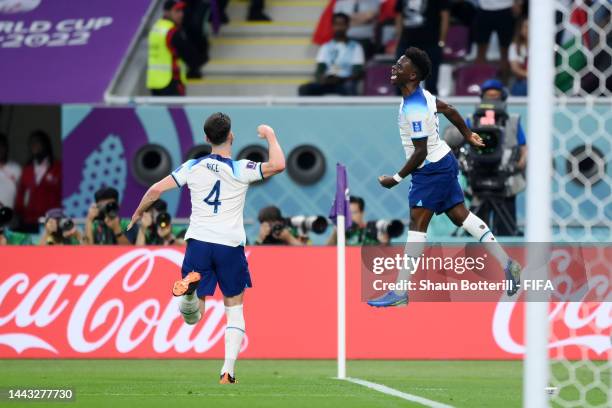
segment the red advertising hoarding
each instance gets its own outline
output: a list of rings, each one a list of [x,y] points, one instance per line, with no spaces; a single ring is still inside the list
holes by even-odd
[[[0,358],[222,358],[225,315],[220,292],[207,300],[207,311],[202,321],[194,326],[184,325],[178,310],[177,299],[172,297],[170,291],[172,283],[178,277],[183,257],[183,248],[93,247],[0,247]],[[520,359],[524,351],[522,302],[415,302],[406,307],[379,309],[370,308],[361,299],[360,248],[347,248],[347,358],[371,359]],[[334,358],[336,354],[336,255],[334,247],[249,247],[247,253],[254,286],[245,295],[246,339],[241,358]],[[606,359],[611,352],[610,339],[612,302],[556,302],[551,305],[552,336],[550,343],[551,354],[572,358]]]

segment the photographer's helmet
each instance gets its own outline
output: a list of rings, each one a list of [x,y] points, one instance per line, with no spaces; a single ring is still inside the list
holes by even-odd
[[[506,100],[508,96],[508,93],[506,89],[501,81],[497,79],[488,79],[482,83],[480,87],[481,88],[481,92],[480,96],[482,100],[483,97],[485,92],[490,89],[494,89],[499,90],[502,94],[502,98],[501,96],[502,102]]]

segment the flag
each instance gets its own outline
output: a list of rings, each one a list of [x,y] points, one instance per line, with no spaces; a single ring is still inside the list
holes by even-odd
[[[330,213],[329,218],[336,224],[338,215],[344,215],[345,219],[345,228],[348,229],[352,224],[352,220],[350,212],[348,180],[347,178],[346,169],[341,163],[337,163],[336,170],[337,168],[337,178],[335,198]]]
[[[332,26],[333,12],[335,4],[335,0],[330,0],[321,15],[318,23],[316,28],[313,33],[312,42],[318,45],[322,45],[329,41],[333,38],[333,28]]]

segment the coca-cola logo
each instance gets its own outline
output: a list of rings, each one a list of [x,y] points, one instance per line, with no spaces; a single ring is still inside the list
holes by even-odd
[[[565,288],[564,292],[556,295],[562,299],[573,299],[574,301],[553,302],[548,314],[548,320],[538,324],[548,324],[550,331],[549,349],[563,352],[564,347],[572,346],[583,347],[591,350],[599,355],[612,350],[612,289],[609,276],[605,275],[591,276],[578,287],[575,281],[564,274],[569,268],[572,257],[567,251],[557,250],[552,252],[552,260],[558,260],[556,264],[558,276],[552,280],[554,288]],[[525,309],[529,306],[524,302],[517,302],[499,301],[494,313],[492,328],[495,341],[500,348],[509,353],[516,354],[524,354],[526,349],[524,342],[518,340],[512,330],[516,317],[517,305],[522,305]],[[587,299],[598,299],[611,301],[591,301]]]
[[[92,274],[48,273],[37,281],[30,278],[36,274],[16,273],[7,277],[0,285],[0,327],[11,325],[15,327],[12,332],[0,334],[0,345],[9,346],[19,354],[29,349],[42,349],[58,355],[58,344],[67,343],[75,353],[91,353],[110,345],[120,353],[129,353],[145,346],[160,354],[171,351],[179,353],[193,352],[205,353],[223,338],[225,309],[222,301],[210,298],[206,302],[206,312],[203,322],[193,326],[182,324],[182,318],[178,310],[179,298],[173,298],[168,292],[167,296],[151,296],[147,291],[152,291],[152,283],[158,284],[160,279],[154,275],[162,273],[156,266],[156,262],[166,261],[180,269],[184,254],[174,249],[134,249],[116,258],[99,272]],[[3,307],[10,296],[19,299],[11,310],[5,311]],[[169,284],[178,274],[177,270],[174,275],[161,279],[164,284]],[[44,336],[33,334],[45,327],[49,328]],[[241,350],[247,347],[248,341],[246,336]],[[64,343],[60,338],[64,329],[66,337]],[[78,297],[73,296],[75,291],[79,292]]]

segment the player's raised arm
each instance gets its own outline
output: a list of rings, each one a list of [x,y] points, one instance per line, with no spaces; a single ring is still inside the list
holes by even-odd
[[[481,147],[485,146],[482,140],[478,134],[473,132],[469,129],[461,116],[455,108],[451,105],[439,99],[436,99],[436,104],[437,112],[442,113],[460,132],[464,137],[467,142],[475,146]]]
[[[130,223],[127,228],[129,231],[140,218],[145,210],[154,202],[160,197],[163,192],[177,187],[177,184],[174,178],[170,174],[160,181],[152,185],[147,191],[142,198],[140,203],[138,207],[135,211],[133,215]]]
[[[279,144],[274,131],[269,125],[260,125],[257,130],[259,137],[267,140],[268,144],[268,161],[261,164],[261,170],[264,178],[268,178],[274,175],[282,172],[285,168],[285,159],[284,154]]]

